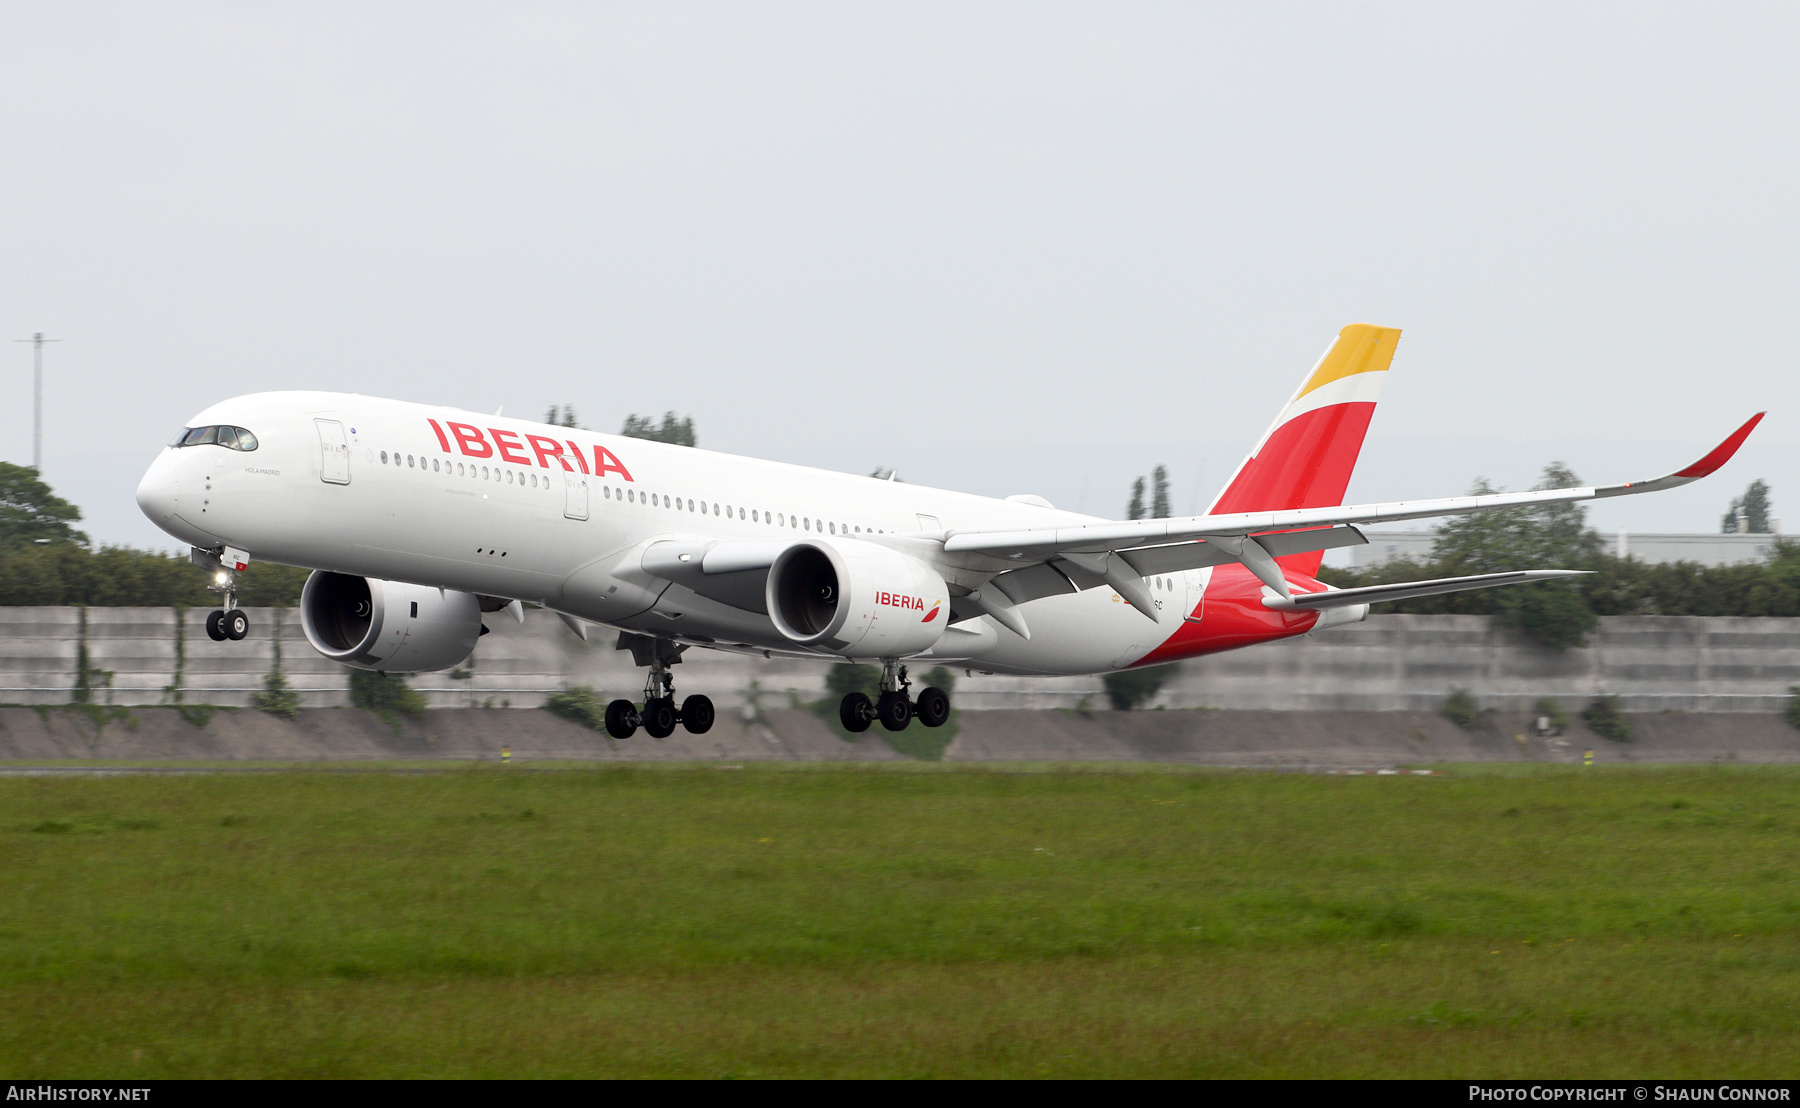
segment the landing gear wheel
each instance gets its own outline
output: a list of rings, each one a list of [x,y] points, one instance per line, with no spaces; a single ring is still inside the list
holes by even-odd
[[[941,726],[948,720],[951,708],[949,695],[942,689],[935,687],[928,687],[920,693],[916,703],[916,714],[922,724],[933,728]]]
[[[886,692],[881,695],[876,708],[878,717],[885,729],[895,732],[903,731],[908,727],[913,715],[913,705],[902,692]]]
[[[605,727],[608,735],[615,739],[628,739],[636,732],[640,721],[635,705],[630,700],[618,699],[609,703],[605,712]]]
[[[686,698],[682,703],[680,714],[681,723],[690,734],[703,734],[710,729],[715,719],[715,710],[710,698],[703,695],[694,695]]]
[[[860,733],[867,730],[876,717],[875,706],[865,694],[860,692],[852,692],[843,697],[840,703],[839,711],[840,721],[845,730],[852,733]]]
[[[244,639],[249,631],[249,621],[247,615],[241,610],[235,609],[225,613],[221,624],[221,628],[226,638],[236,641]]]
[[[208,636],[211,640],[221,642],[226,640],[227,636],[223,628],[223,622],[225,618],[225,613],[219,609],[209,613],[206,618],[205,629]]]
[[[647,734],[656,739],[666,738],[674,732],[677,721],[677,711],[671,698],[652,698],[645,701],[641,714],[641,722]]]

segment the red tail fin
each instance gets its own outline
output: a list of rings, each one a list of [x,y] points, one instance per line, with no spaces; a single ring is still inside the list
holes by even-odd
[[[1240,467],[1209,511],[1214,514],[1341,505],[1401,331],[1353,323],[1345,328]],[[1317,573],[1323,553],[1307,553],[1279,559],[1285,567],[1310,575]]]

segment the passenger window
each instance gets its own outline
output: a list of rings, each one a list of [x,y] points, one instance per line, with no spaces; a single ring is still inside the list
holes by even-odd
[[[691,499],[686,502],[687,510],[691,512],[694,510],[694,503]]]
[[[716,503],[712,503],[712,513],[716,516],[719,512],[719,505]],[[705,505],[703,502],[702,507],[702,512],[705,513]]]
[[[388,453],[384,450],[380,452],[380,460],[382,464],[387,464],[388,460]]]
[[[414,456],[410,455],[406,455],[408,468],[414,468]]]
[[[483,480],[487,480],[490,479],[490,472],[489,467],[481,467],[481,475]]]
[[[751,513],[751,522],[760,522],[760,513],[754,509]]]

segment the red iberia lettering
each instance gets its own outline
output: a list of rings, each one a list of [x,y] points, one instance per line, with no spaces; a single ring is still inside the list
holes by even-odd
[[[586,474],[589,472],[586,458],[582,450],[571,440],[565,440],[576,463],[579,467],[581,473]]]
[[[610,472],[615,472],[621,475],[625,481],[630,482],[634,481],[633,477],[619,459],[603,446],[595,445],[594,450],[594,475],[601,478]]]
[[[439,425],[436,420],[428,418],[428,422],[431,426],[439,442],[441,447],[445,453],[451,453],[448,441],[442,429]]]
[[[530,459],[522,453],[523,444],[519,442],[516,433],[499,429],[489,428],[490,433],[497,448],[501,459],[515,464],[530,465]]]
[[[574,469],[562,455],[562,446],[555,440],[529,433],[526,437],[536,455],[539,465],[547,469],[552,468],[549,459],[553,457],[560,462],[565,472],[574,472]]]
[[[465,456],[479,458],[490,458],[493,454],[492,447],[487,443],[479,429],[470,425],[454,422],[448,422],[448,427],[457,440],[459,447]]]

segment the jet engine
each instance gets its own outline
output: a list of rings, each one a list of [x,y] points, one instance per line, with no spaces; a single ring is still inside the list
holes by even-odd
[[[903,657],[930,649],[942,636],[950,618],[948,591],[943,578],[923,561],[876,544],[853,539],[800,541],[780,551],[768,572],[765,601],[770,617],[781,634],[793,642],[845,657]]]
[[[309,643],[323,655],[353,668],[391,673],[412,673],[439,670],[458,664],[468,656],[482,632],[480,602],[474,594],[316,570],[305,581],[300,606],[303,628]]]

